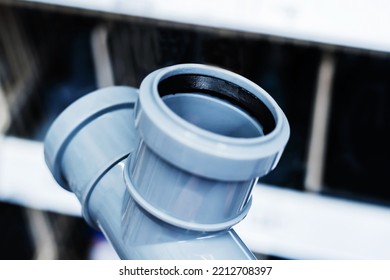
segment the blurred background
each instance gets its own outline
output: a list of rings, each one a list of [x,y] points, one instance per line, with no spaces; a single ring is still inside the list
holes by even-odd
[[[285,112],[291,127],[291,137],[278,167],[260,180],[254,191],[254,204],[248,217],[235,229],[259,259],[390,259],[390,152],[389,147],[390,113],[390,35],[389,4],[384,1],[327,1],[321,4],[303,0],[256,1],[252,0],[179,1],[71,0],[33,0],[8,1],[0,0],[0,259],[109,259],[117,257],[100,232],[88,226],[82,218],[79,204],[73,196],[56,185],[44,163],[42,142],[51,123],[66,107],[80,97],[98,88],[113,85],[139,86],[143,78],[152,71],[165,66],[190,62],[214,65],[236,72],[257,83],[271,95]]]

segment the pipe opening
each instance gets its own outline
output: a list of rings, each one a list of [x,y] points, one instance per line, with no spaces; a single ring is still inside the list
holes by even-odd
[[[170,109],[179,116],[190,123],[208,131],[225,136],[239,138],[250,138],[262,136],[271,132],[276,127],[275,120],[271,112],[263,102],[247,90],[233,83],[214,77],[197,74],[182,74],[169,77],[161,81],[158,86],[159,95]]]

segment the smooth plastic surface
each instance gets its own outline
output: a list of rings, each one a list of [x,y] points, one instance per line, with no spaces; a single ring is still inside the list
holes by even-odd
[[[163,159],[179,168],[200,176],[222,181],[245,181],[265,175],[273,169],[279,160],[289,137],[289,125],[283,112],[269,94],[257,85],[241,76],[219,68],[194,64],[185,64],[168,67],[158,70],[148,75],[143,81],[140,88],[140,96],[136,108],[136,127],[146,145]],[[198,103],[186,103],[185,108],[178,103],[185,103],[177,99],[183,98],[181,93],[200,94],[217,100],[212,102],[214,110],[195,110],[199,107]],[[243,127],[251,127],[245,134],[239,129],[230,136],[227,130],[236,128],[239,121],[243,122]],[[238,121],[231,122],[231,118],[234,114],[239,115]],[[195,112],[191,117],[182,111]],[[221,129],[216,129],[222,121],[223,125]],[[241,112],[237,113],[236,108],[240,108]],[[265,131],[261,133],[260,126]]]
[[[202,94],[192,93],[181,93],[173,95],[165,96],[163,99],[164,103],[177,115],[195,126],[219,135],[236,138],[250,138],[262,136],[263,132],[261,125],[254,121],[252,117],[242,110],[231,104],[220,99]],[[199,112],[208,112],[201,114]]]
[[[256,259],[251,252],[232,229],[208,233],[184,229],[170,225],[149,214],[132,199],[123,181],[122,174],[125,167],[124,162],[120,162],[111,169],[99,182],[94,189],[89,200],[90,214],[103,231],[121,259],[233,259]]]
[[[193,64],[183,64],[156,70],[145,78],[138,93],[137,89],[124,87],[110,87],[90,94],[71,105],[53,124],[45,140],[45,155],[46,161],[56,180],[65,188],[74,192],[82,204],[85,217],[90,224],[97,226],[102,230],[115,248],[120,257],[126,259],[254,259],[253,255],[231,228],[245,217],[251,205],[251,191],[258,177],[271,171],[277,163],[289,136],[289,126],[283,113],[270,96],[259,87],[241,76],[218,68]]]
[[[50,128],[46,136],[44,146],[45,160],[56,181],[64,188],[75,193],[82,204],[84,216],[93,224],[89,217],[87,206],[85,202],[98,179],[103,176],[113,165],[124,158],[135,149],[138,138],[134,125],[133,108],[138,95],[135,88],[117,86],[98,90],[81,98],[67,108],[55,121]]]
[[[186,229],[195,230],[205,232],[213,232],[228,229],[242,220],[249,211],[251,204],[250,192],[256,180],[240,182],[221,182],[204,178],[190,174],[184,171],[178,170],[173,166],[162,160],[157,158],[144,144],[137,152],[128,158],[124,172],[125,181],[132,198],[150,214],[169,224]],[[131,164],[134,163],[133,172]]]

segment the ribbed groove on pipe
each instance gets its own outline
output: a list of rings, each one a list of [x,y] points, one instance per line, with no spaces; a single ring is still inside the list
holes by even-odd
[[[270,172],[277,164],[289,137],[289,126],[286,118],[276,103],[263,89],[241,76],[215,67],[193,64],[183,64],[160,69],[148,75],[143,81],[139,90],[123,87],[110,87],[93,93],[75,102],[54,122],[45,140],[45,159],[56,180],[65,188],[74,192],[83,205],[85,218],[92,224],[98,225],[123,259],[254,259],[253,255],[230,227],[245,217],[250,206],[252,189],[258,178]],[[122,159],[129,153],[127,160]]]

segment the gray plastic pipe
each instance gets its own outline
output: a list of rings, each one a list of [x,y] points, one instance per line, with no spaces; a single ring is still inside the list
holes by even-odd
[[[61,186],[75,193],[83,207],[83,215],[90,224],[101,229],[122,259],[254,259],[254,256],[231,228],[246,216],[251,204],[251,191],[258,178],[270,172],[276,165],[289,138],[289,125],[283,112],[271,97],[260,87],[239,75],[216,67],[194,64],[183,64],[160,69],[148,75],[143,81],[139,90],[120,86],[104,88],[83,97],[66,109],[53,123],[45,139],[45,160],[54,177]]]

